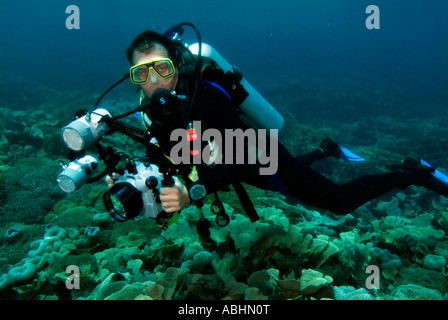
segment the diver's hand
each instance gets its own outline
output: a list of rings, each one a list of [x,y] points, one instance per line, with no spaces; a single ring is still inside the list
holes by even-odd
[[[106,179],[105,179],[108,186],[108,189],[111,189],[114,185],[115,181],[118,179],[118,175],[116,173],[112,173],[112,176],[108,175],[106,177]]]
[[[182,210],[186,205],[190,203],[190,200],[187,188],[174,176],[175,184],[171,187],[162,187],[160,190],[160,199],[162,206],[163,210],[168,213],[173,213]]]

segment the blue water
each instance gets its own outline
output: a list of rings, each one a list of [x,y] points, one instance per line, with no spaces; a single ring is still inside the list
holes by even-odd
[[[17,2],[0,2],[1,77],[20,76],[61,90],[80,89],[100,92],[129,68],[123,52],[136,35],[147,28],[162,32],[180,21],[191,21],[199,27],[204,41],[216,47],[224,57],[238,66],[257,88],[266,92],[269,87],[284,83],[288,87],[289,80],[298,79],[297,85],[305,87],[317,77],[323,79],[328,86],[340,83],[342,78],[349,83],[356,83],[374,91],[380,88],[390,88],[413,95],[417,92],[424,99],[442,101],[447,98],[448,72],[447,2],[443,0],[425,1],[421,0],[367,1],[360,0],[274,1],[165,1],[161,4],[150,1],[133,0],[127,1],[23,1]],[[365,26],[366,6],[376,4],[380,10],[380,30],[368,30]],[[80,30],[68,30],[64,24],[69,15],[64,12],[70,4],[78,5],[80,12]],[[187,29],[186,36],[191,42],[195,41],[194,33]]]

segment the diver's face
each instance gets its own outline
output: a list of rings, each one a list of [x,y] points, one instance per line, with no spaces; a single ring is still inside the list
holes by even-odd
[[[161,88],[166,89],[170,91],[174,91],[177,84],[178,78],[178,71],[176,67],[175,73],[171,76],[164,79],[160,77],[152,70],[148,81],[139,85],[146,96],[150,98],[156,90]],[[167,50],[163,46],[157,45],[152,51],[146,52],[135,51],[133,55],[133,61],[135,65],[155,60],[168,58]]]

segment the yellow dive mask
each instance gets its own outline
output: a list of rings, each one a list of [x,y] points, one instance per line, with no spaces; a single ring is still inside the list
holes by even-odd
[[[157,82],[153,80],[153,75],[151,71],[155,72],[156,75],[163,79],[169,78],[175,73],[175,69],[173,63],[170,59],[159,59],[155,60],[144,62],[131,67],[130,72],[130,77],[132,82],[136,84],[140,84],[145,83],[149,80],[151,75],[151,82]]]

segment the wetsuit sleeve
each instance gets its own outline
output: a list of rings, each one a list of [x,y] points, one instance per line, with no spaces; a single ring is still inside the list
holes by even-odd
[[[202,176],[193,184],[200,184],[204,186],[206,190],[207,194],[210,194],[223,189],[232,184],[237,182],[241,182],[251,169],[252,168],[245,168],[249,165],[227,164],[221,164],[216,166],[208,172],[208,174]]]

